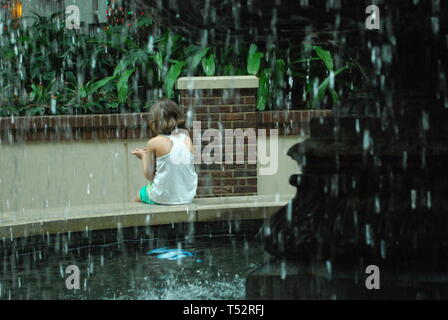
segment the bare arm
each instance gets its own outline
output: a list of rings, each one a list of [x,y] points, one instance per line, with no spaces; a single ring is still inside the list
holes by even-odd
[[[153,151],[149,148],[144,148],[145,152],[142,153],[142,163],[143,173],[146,179],[152,182],[154,178],[156,165],[155,156],[155,152]]]
[[[132,151],[132,154],[136,156],[137,158],[142,160],[142,163],[143,173],[146,179],[152,182],[154,178],[156,169],[156,151],[155,147],[156,143],[155,143],[152,138],[148,143],[148,147],[141,149],[139,148]]]

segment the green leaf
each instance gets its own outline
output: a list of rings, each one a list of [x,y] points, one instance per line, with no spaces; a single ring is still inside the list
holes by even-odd
[[[155,55],[152,56],[157,66],[159,71],[159,75],[162,75],[163,67],[163,58],[161,52],[158,51]]]
[[[329,51],[325,50],[319,46],[313,46],[313,48],[318,56],[322,59],[326,67],[329,71],[333,70],[334,67],[333,60]]]
[[[258,48],[256,44],[251,44],[251,45],[248,52],[248,56],[255,54],[258,50]]]
[[[277,59],[275,63],[275,67],[274,78],[275,86],[279,88],[284,88],[285,86],[286,66],[285,61],[282,59]]]
[[[79,96],[82,98],[86,98],[88,96],[87,93],[86,89],[84,85],[82,85],[79,89]]]
[[[203,58],[204,58],[210,49],[211,48],[206,48],[202,50],[193,55],[186,59],[186,63],[190,72],[194,72]]]
[[[119,103],[125,103],[127,99],[128,91],[128,80],[129,78],[135,70],[135,68],[131,69],[129,69],[123,72],[117,84],[118,98]]]
[[[104,78],[95,82],[90,85],[88,89],[88,93],[89,95],[94,93],[101,88],[106,85],[112,80],[116,78],[115,76],[110,76],[105,78]]]
[[[270,69],[264,69],[261,73],[259,80],[259,86],[257,94],[257,109],[261,111],[264,110],[267,104],[269,97],[269,79],[271,71]]]
[[[334,89],[331,89],[329,90],[334,104],[337,105],[341,102],[340,101],[339,97],[337,93]]]
[[[131,65],[134,67],[136,64],[145,65],[148,61],[151,56],[147,54],[144,50],[140,49],[135,49],[131,51],[123,58],[122,58],[114,70],[113,75],[116,76],[120,74]]]
[[[260,66],[261,58],[263,57],[263,53],[259,52],[257,46],[254,44],[252,44],[249,49],[248,55],[247,58],[247,70],[248,74],[255,75],[258,73]]]
[[[185,66],[186,62],[182,61],[179,61],[170,67],[170,68],[165,79],[164,86],[165,93],[168,98],[172,98],[174,85],[177,79],[181,73],[184,66]]]
[[[312,105],[313,107],[317,107],[322,101],[325,95],[325,93],[329,85],[331,76],[330,74],[320,85],[319,84],[317,96],[313,97]],[[335,71],[333,76],[335,77],[341,73],[343,71],[349,67],[347,66],[345,66]]]
[[[213,53],[209,55],[209,56],[202,59],[202,66],[204,71],[207,76],[213,76],[215,73],[215,56]]]

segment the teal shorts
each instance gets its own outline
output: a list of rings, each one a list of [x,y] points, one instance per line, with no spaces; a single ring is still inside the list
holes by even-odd
[[[152,182],[140,189],[140,200],[145,203],[150,204],[158,204],[152,200],[149,196],[149,194],[153,189],[153,184]]]

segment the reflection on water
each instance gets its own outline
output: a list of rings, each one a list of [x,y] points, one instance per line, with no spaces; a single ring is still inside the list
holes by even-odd
[[[16,259],[2,260],[0,272],[0,299],[243,299],[245,295],[245,277],[249,271],[261,265],[267,258],[260,245],[244,238],[235,236],[199,237],[188,243],[174,240],[163,243],[164,247],[185,249],[195,254],[178,260],[163,260],[147,253],[151,248],[148,241],[131,241],[102,246],[78,248],[58,255],[44,251],[36,251],[22,254]],[[65,279],[70,275],[65,273],[65,268],[70,265],[77,265],[80,269],[80,290],[68,290],[65,286]]]

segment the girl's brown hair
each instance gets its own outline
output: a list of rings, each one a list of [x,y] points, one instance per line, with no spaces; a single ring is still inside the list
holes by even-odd
[[[167,98],[162,98],[154,103],[149,111],[149,115],[148,126],[152,137],[160,134],[164,134],[168,135],[172,133],[175,129],[185,129],[185,118],[183,113],[180,107],[173,101]]]

